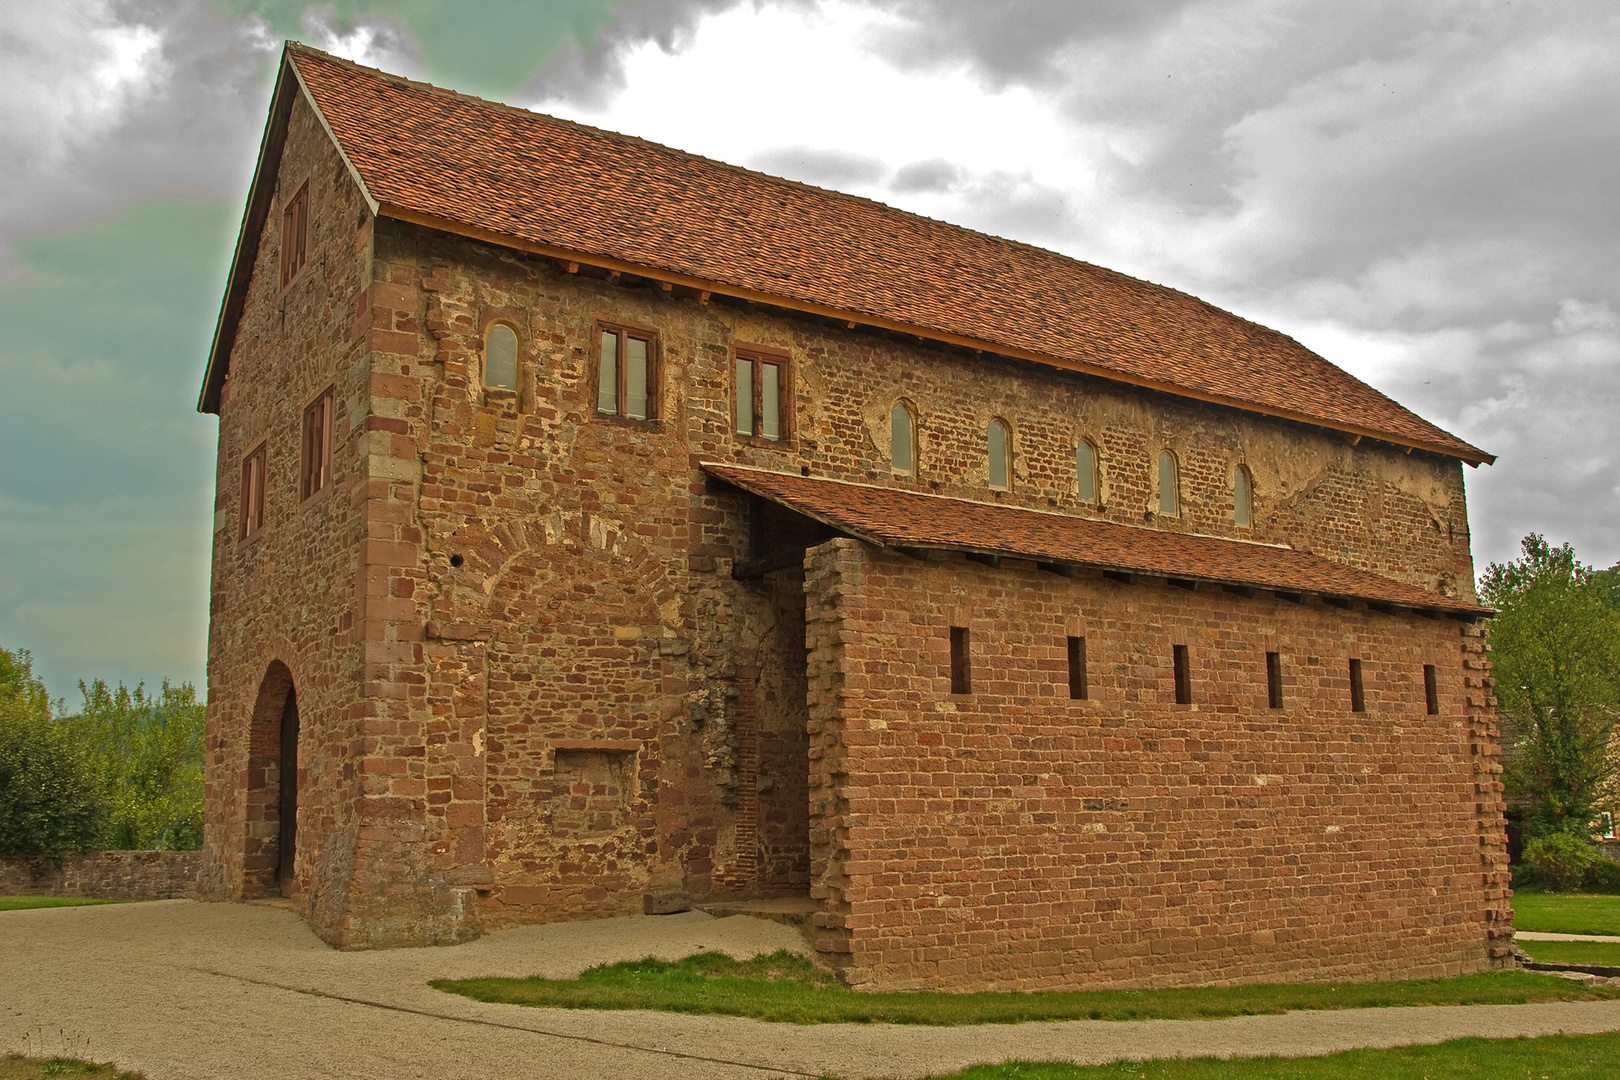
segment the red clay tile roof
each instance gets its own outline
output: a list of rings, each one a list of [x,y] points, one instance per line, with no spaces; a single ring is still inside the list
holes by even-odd
[[[740,466],[702,462],[704,471],[734,486],[783,505],[859,539],[883,546],[957,550],[1187,580],[1361,599],[1420,610],[1483,616],[1489,610],[1469,601],[1451,598],[1291,548],[1130,526],[1022,508],[774,472]]]
[[[1082,371],[1178,394],[1300,420],[1477,462],[1491,457],[1414,414],[1287,337],[1181,293],[1042,249],[904,212],[873,201],[775,178],[637,139],[411,82],[290,42],[285,54],[381,213],[462,230],[494,240],[670,280]]]

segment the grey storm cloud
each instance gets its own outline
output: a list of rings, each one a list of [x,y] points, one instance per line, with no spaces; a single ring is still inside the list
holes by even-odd
[[[781,147],[763,151],[753,156],[747,164],[758,170],[807,183],[833,188],[863,187],[880,181],[888,170],[880,159],[834,149],[803,147]]]

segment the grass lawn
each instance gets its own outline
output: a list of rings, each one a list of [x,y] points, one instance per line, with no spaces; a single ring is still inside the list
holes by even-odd
[[[1518,944],[1535,961],[1549,963],[1572,963],[1610,966],[1620,968],[1620,943],[1567,941],[1522,941]]]
[[[31,896],[0,896],[0,912],[16,910],[93,905],[116,903],[126,903],[131,901],[94,899],[71,897]],[[0,1077],[6,1076],[0,1072]]]
[[[683,1013],[733,1015],[787,1023],[879,1023],[943,1025],[1059,1020],[1190,1019],[1275,1013],[1299,1010],[1442,1004],[1514,1004],[1536,1001],[1620,998],[1620,988],[1586,987],[1554,976],[1515,971],[1485,973],[1448,979],[1374,983],[1256,985],[1235,987],[1122,991],[951,993],[925,992],[857,993],[844,988],[801,956],[780,952],[740,962],[712,952],[669,963],[652,959],[594,967],[575,980],[493,978],[433,981],[433,987],[483,1001],[558,1008],[618,1010],[641,1009]]]
[[[1092,1066],[1022,1063],[975,1067],[950,1076],[949,1080],[1495,1080],[1609,1080],[1616,1075],[1616,1062],[1620,1062],[1620,1034],[1607,1033],[1599,1035],[1506,1039],[1460,1039],[1436,1045],[1382,1050],[1360,1050],[1313,1058],[1198,1058]]]
[[[100,1080],[144,1080],[142,1074],[118,1071],[114,1065],[108,1064],[97,1065],[71,1058],[42,1058],[8,1055],[0,1057],[0,1080],[48,1080],[52,1078],[96,1078]]]
[[[1620,895],[1534,893],[1516,892],[1510,901],[1515,913],[1514,926],[1519,930],[1538,932],[1581,934],[1620,935]]]

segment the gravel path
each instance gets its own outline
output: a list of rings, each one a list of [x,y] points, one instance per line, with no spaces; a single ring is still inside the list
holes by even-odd
[[[804,948],[795,930],[746,916],[717,919],[698,913],[521,928],[450,948],[341,953],[326,948],[292,913],[269,906],[160,902],[0,913],[0,1053],[25,1050],[25,1033],[49,1053],[68,1048],[145,1072],[153,1080],[486,1078],[751,1078],[828,1075],[847,1078],[915,1077],[1014,1058],[1091,1062],[1175,1055],[1323,1054],[1343,1049],[1435,1042],[1464,1035],[1504,1036],[1620,1030],[1620,1001],[1513,1006],[1440,1007],[1303,1013],[1204,1021],[1070,1022],[940,1029],[874,1025],[779,1026],[735,1018],[548,1010],[479,1003],[429,989],[428,978],[492,975],[567,977],[595,963],[653,955],[671,959],[709,948],[743,957],[780,948]]]

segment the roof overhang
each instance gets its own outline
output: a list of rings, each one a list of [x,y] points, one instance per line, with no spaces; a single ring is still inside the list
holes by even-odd
[[[698,462],[707,474],[734,488],[774,502],[864,543],[902,552],[951,551],[989,559],[1022,559],[1045,569],[1085,568],[1121,578],[1152,577],[1183,587],[1213,586],[1236,592],[1261,589],[1297,603],[1312,595],[1342,607],[1351,599],[1363,600],[1373,610],[1391,613],[1404,611],[1430,618],[1448,617],[1469,621],[1491,616],[1491,610],[1471,601],[1441,595],[1281,545],[1148,528],[1043,511],[771,471],[730,464]]]

